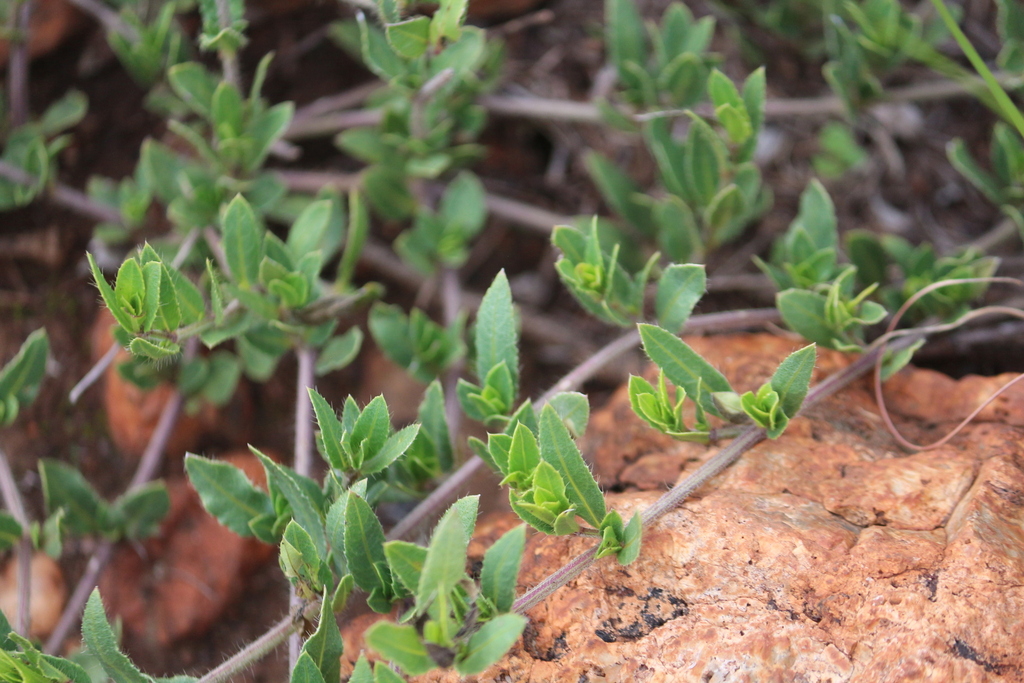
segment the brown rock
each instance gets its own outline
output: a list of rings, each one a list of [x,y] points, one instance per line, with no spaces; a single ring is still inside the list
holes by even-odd
[[[140,458],[149,442],[165,406],[176,389],[168,382],[147,391],[124,379],[117,369],[117,365],[130,359],[130,353],[121,350],[104,375],[104,405],[107,416],[109,433],[117,449],[124,455],[134,459]],[[217,408],[204,402],[195,413],[182,410],[165,449],[165,455],[181,458],[184,453],[195,448],[203,434],[218,427],[220,418]],[[94,362],[103,356],[114,342],[110,333],[113,317],[106,308],[101,308],[90,334]]]
[[[186,479],[167,481],[171,502],[171,509],[157,536],[140,544],[121,544],[100,584],[100,589],[109,612],[122,618],[126,632],[134,637],[162,647],[182,638],[200,636],[214,623],[227,606],[241,594],[245,578],[255,568],[274,554],[274,547],[250,538],[241,538],[223,526],[203,508],[198,496]],[[247,452],[235,452],[224,458],[242,469],[256,485],[265,488],[264,472],[257,459]]]
[[[66,0],[34,0],[29,22],[29,55],[33,58],[46,54],[54,49],[83,25],[83,16]],[[0,39],[0,67],[5,66],[9,58],[10,46],[8,41]]]
[[[43,552],[38,551],[33,554],[30,565],[30,592],[29,597],[30,637],[37,639],[44,639],[54,630],[67,598],[66,585],[60,568],[55,561]],[[13,627],[16,623],[19,601],[18,597],[17,562],[13,556],[5,565],[0,575],[0,609]]]
[[[909,456],[897,450],[881,424],[864,381],[799,417],[780,440],[760,444],[646,532],[639,561],[625,568],[606,558],[533,610],[524,637],[501,662],[471,681],[809,681],[818,682],[977,681],[1024,682],[1024,433],[993,410],[943,449]],[[593,419],[587,443],[606,485],[645,486],[658,477],[639,472],[671,476],[672,443],[659,450],[651,437],[637,449],[621,435],[637,428],[617,397]],[[738,338],[690,341],[742,391],[762,383],[795,344],[770,337],[746,335]],[[923,398],[905,396],[906,386],[941,387],[943,421],[969,412],[989,387],[987,378],[940,381],[926,372],[908,369],[889,398],[895,413],[935,421]],[[528,540],[519,590],[532,586],[593,544],[586,538],[535,536]],[[657,491],[608,495],[609,503],[626,515],[653,503]],[[837,353],[821,354],[816,380],[849,362]],[[717,450],[706,448],[686,453],[683,475]],[[455,682],[453,672],[437,672],[414,680]]]

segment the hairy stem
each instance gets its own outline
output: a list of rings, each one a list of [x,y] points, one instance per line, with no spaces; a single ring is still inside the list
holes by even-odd
[[[644,528],[650,526],[679,505],[697,489],[737,460],[743,454],[765,438],[767,433],[763,428],[752,426],[747,428],[726,447],[666,493],[643,513]],[[524,613],[544,600],[558,589],[574,579],[595,562],[597,545],[572,560],[517,599],[512,608],[515,612]],[[849,366],[832,375],[809,391],[801,408],[801,413],[847,386],[874,368],[875,361],[885,352],[881,346],[876,345],[871,348]],[[910,345],[919,339],[920,335],[903,337],[891,344],[889,350],[893,352]]]
[[[287,638],[298,631],[307,615],[312,616],[311,610],[318,605],[313,605],[300,617],[290,615],[282,619],[263,635],[248,645],[241,651],[198,679],[195,683],[220,683],[229,679],[265,656],[277,647]]]
[[[29,529],[30,521],[26,512],[23,500],[17,487],[6,453],[0,450],[0,493],[7,508],[22,528],[22,536],[15,550],[17,566],[17,611],[15,625],[16,632],[28,638],[31,624],[30,608],[32,544]]]

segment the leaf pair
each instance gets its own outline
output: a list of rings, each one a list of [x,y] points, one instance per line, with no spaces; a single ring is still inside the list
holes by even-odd
[[[423,206],[418,209],[413,227],[399,235],[394,244],[396,252],[405,261],[425,274],[432,274],[440,267],[458,268],[462,266],[468,257],[470,243],[483,227],[487,213],[484,189],[478,178],[470,171],[463,171],[449,184],[441,198],[438,211],[434,213]]]
[[[62,512],[60,529],[75,536],[98,535],[115,540],[123,538],[139,539],[148,537],[157,532],[159,524],[170,508],[170,502],[166,488],[160,481],[141,486],[122,495],[112,503],[106,502],[75,468],[55,460],[44,459],[38,464],[47,515],[51,517]]]
[[[387,357],[403,368],[418,381],[427,383],[440,376],[466,353],[462,339],[465,320],[461,315],[447,328],[433,322],[422,309],[415,308],[407,315],[397,306],[378,303],[371,308],[368,325],[375,342]]]

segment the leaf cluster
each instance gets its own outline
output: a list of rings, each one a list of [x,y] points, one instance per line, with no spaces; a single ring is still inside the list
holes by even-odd
[[[654,118],[644,128],[644,142],[657,163],[660,182],[666,192],[662,198],[655,199],[640,192],[639,187],[608,160],[595,152],[587,156],[587,168],[609,206],[625,219],[630,229],[656,242],[663,253],[676,263],[702,259],[706,251],[736,239],[750,222],[762,214],[771,204],[771,192],[763,186],[760,172],[752,160],[757,139],[762,126],[765,95],[764,68],[752,72],[740,89],[718,69],[712,69],[702,85],[714,106],[714,119],[707,119],[687,110],[685,138],[677,138],[676,129],[669,118]]]

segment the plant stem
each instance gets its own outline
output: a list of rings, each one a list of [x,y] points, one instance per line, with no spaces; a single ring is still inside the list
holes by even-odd
[[[443,482],[423,500],[388,533],[388,540],[397,540],[406,538],[428,521],[437,517],[462,489],[486,465],[479,456],[473,456]],[[632,348],[639,342],[639,332],[632,330],[607,345],[570,372],[537,400],[535,406],[539,408],[557,393],[574,389],[591,377],[605,365]],[[760,326],[770,322],[778,322],[780,318],[776,309],[742,310],[691,317],[684,331],[691,333],[734,330]]]
[[[248,645],[241,651],[198,679],[195,683],[220,683],[227,680],[234,675],[244,670],[277,647],[288,637],[298,631],[304,619],[289,615],[278,622],[263,635]]]
[[[6,453],[0,450],[0,493],[8,510],[22,528],[22,535],[15,551],[15,557],[17,564],[17,608],[15,631],[28,638],[31,625],[30,610],[32,543],[29,529],[30,521],[25,510],[24,502],[17,487]]]
[[[102,540],[90,559],[85,572],[76,586],[62,613],[57,625],[45,645],[45,652],[53,654],[58,651],[77,620],[91,592],[97,584],[99,576],[112,556],[114,541]],[[160,466],[165,448],[179,416],[183,401],[180,392],[175,391],[167,401],[127,490],[131,491],[151,480]]]
[[[713,457],[663,495],[642,514],[644,527],[650,526],[679,505],[694,491],[734,462],[744,453],[767,437],[764,428],[750,426]],[[597,546],[594,546],[569,562],[518,598],[513,605],[512,611],[524,613],[579,575],[595,562]],[[842,389],[872,369],[877,359],[883,352],[882,347],[876,345],[868,350],[849,366],[832,375],[809,391],[801,408],[801,413]],[[889,344],[889,351],[893,352],[907,347],[919,339],[921,335],[911,335]]]
[[[445,411],[450,436],[457,444],[461,430],[462,410],[458,400],[456,386],[465,362],[461,358],[445,372],[443,380],[445,403]],[[441,296],[443,321],[446,328],[450,328],[456,321],[461,311],[463,297],[458,272],[455,268],[446,267],[441,270]]]
[[[222,66],[223,75],[226,81],[241,91],[241,80],[237,52],[233,49],[221,48],[218,53]],[[232,27],[231,12],[229,0],[215,0],[218,22],[221,29],[228,30]]]
[[[8,96],[9,116],[11,127],[15,128],[26,123],[29,118],[28,87],[28,54],[29,24],[32,0],[15,0],[11,8],[11,30],[9,38],[10,50],[8,65]]]
[[[314,371],[316,359],[316,350],[303,344],[299,346],[296,352],[298,362],[295,419],[294,466],[299,475],[307,477],[311,476],[313,467],[312,447],[313,443],[312,406],[308,391],[314,384]],[[294,669],[301,650],[301,634],[295,632],[289,638],[289,670]],[[301,601],[294,586],[289,587],[289,605],[293,613],[300,609]]]
[[[54,182],[47,192],[48,198],[55,203],[99,222],[108,222],[123,226],[123,222],[120,212],[113,208],[95,202],[82,192]],[[15,183],[27,186],[34,186],[39,179],[4,160],[0,160],[0,177]]]
[[[90,15],[103,26],[108,33],[116,33],[132,43],[137,42],[140,38],[135,28],[127,23],[115,12],[96,0],[69,0],[69,2]]]

